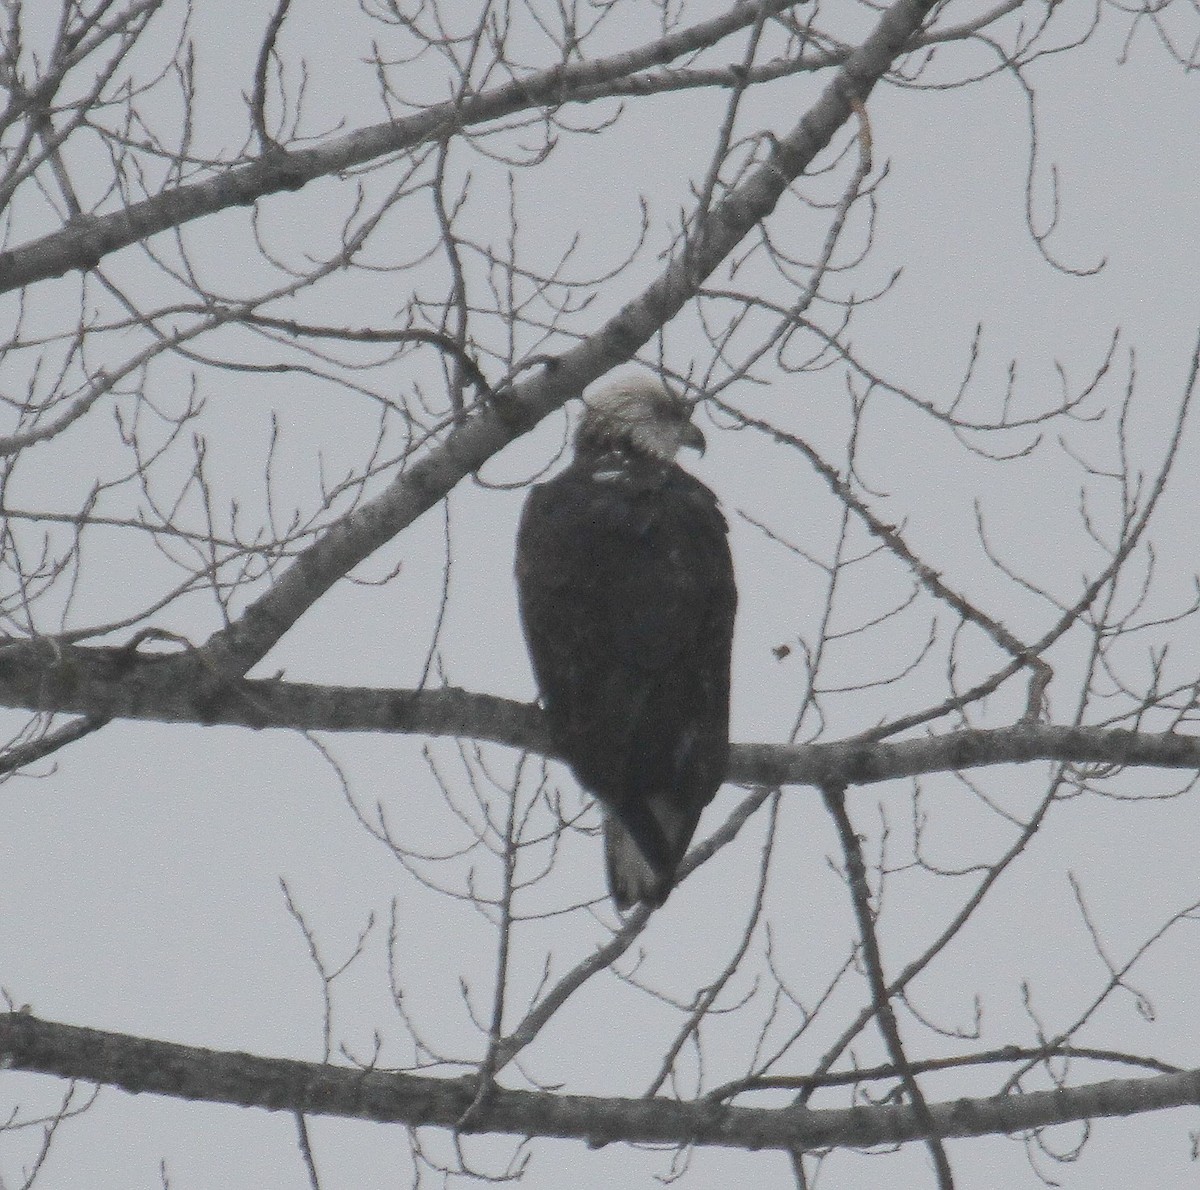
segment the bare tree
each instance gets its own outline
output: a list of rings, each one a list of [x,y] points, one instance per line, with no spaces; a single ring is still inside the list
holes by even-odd
[[[5,883],[0,1058],[9,1074],[0,1121],[0,1185],[68,1184],[89,1129],[140,1130],[144,1108],[110,1089],[290,1114],[293,1140],[254,1133],[286,1185],[326,1186],[453,1178],[564,1180],[553,1137],[568,1139],[575,1180],[766,1178],[798,1184],[979,1184],[1093,1175],[1160,1109],[1200,1103],[1188,1041],[1200,890],[1194,871],[1199,580],[1193,553],[1197,340],[1137,342],[1082,310],[1106,273],[1104,228],[1084,237],[1057,169],[1065,116],[1076,142],[1103,134],[1082,102],[1118,70],[1193,87],[1195,11],[1179,4],[905,0],[834,7],[814,0],[360,0],[360,7],[63,1],[4,7],[0,399],[0,694],[8,730],[0,767],[19,854]],[[603,898],[597,816],[553,756],[516,630],[508,569],[518,500],[559,458],[574,397],[620,368],[652,370],[700,402],[714,448],[703,468],[730,518],[741,586],[731,770],[666,907],[619,917]],[[33,909],[52,884],[155,1003],[154,940],[113,928],[70,855],[95,850],[83,807],[115,823],[103,864],[119,874],[139,848],[194,852],[212,878],[208,916],[191,917],[152,881],[132,893],[179,913],[168,945],[186,951],[201,918],[230,936],[270,865],[268,828],[230,825],[282,781],[292,796],[279,812],[312,842],[265,908],[281,948],[214,973],[196,940],[195,978],[261,998],[261,1014],[178,1014],[174,1040],[55,969],[20,964],[62,925]],[[1017,363],[995,346],[1025,290],[973,286],[988,269],[1005,279],[1014,253],[1063,308],[1063,354],[1033,341]],[[171,843],[142,822],[167,778],[183,781],[196,807]],[[994,196],[971,186],[995,162],[1013,221],[980,240],[970,221]],[[289,1056],[270,1041],[290,985],[313,1006]],[[1189,1123],[1170,1116],[1160,1185],[1193,1160]],[[343,1156],[337,1117],[376,1125],[358,1156]],[[924,133],[941,112],[963,140],[931,159]],[[1109,269],[1122,279],[1148,269],[1132,247]]]

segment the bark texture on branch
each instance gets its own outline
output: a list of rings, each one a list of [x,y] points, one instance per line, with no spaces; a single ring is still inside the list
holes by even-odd
[[[456,1128],[476,1099],[476,1081],[356,1069],[210,1050],[50,1022],[22,1012],[0,1015],[0,1066],[189,1100],[374,1121]],[[771,1149],[798,1151],[843,1145],[866,1146],[922,1140],[926,1134],[911,1106],[810,1110],[802,1108],[763,1109],[661,1099],[629,1100],[497,1088],[470,1118],[470,1131],[583,1139],[593,1143],[616,1142],[714,1145],[752,1150]],[[928,1104],[938,1135],[949,1138],[1008,1133],[1052,1124],[1106,1116],[1125,1116],[1200,1102],[1200,1070],[1147,1078],[1113,1080],[1076,1088]]]
[[[207,668],[198,652],[156,657],[117,649],[20,643],[0,648],[0,706],[105,718],[334,732],[359,731],[473,738],[554,756],[541,710],[535,705],[455,688],[418,691],[332,686],[271,680],[221,679]],[[734,744],[727,780],[748,785],[818,785],[835,779],[858,785],[932,773],[1042,760],[1071,763],[1200,770],[1200,736],[1020,722],[1007,727],[960,730],[937,736],[894,742],[845,741],[808,745]]]

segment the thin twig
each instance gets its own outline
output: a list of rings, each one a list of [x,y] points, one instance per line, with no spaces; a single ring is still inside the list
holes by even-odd
[[[280,149],[278,142],[267,131],[265,114],[267,78],[271,56],[276,55],[275,44],[292,0],[279,0],[265,30],[256,65],[254,88],[250,106],[251,116],[262,153],[266,154]]]
[[[297,1128],[299,1148],[305,1165],[311,1190],[321,1190],[320,1182],[312,1150],[307,1128],[306,1118],[302,1112],[295,1112],[294,1117]]]
[[[871,911],[869,892],[860,841],[854,830],[845,805],[845,785],[829,785],[822,788],[823,797],[836,825],[846,863],[849,886],[863,946],[863,953],[877,1020],[900,1079],[919,1119],[928,1129],[927,1144],[937,1175],[940,1190],[953,1190],[953,1177],[948,1158],[927,1103],[906,1057],[885,978]]]
[[[0,776],[9,773],[43,758],[96,731],[110,721],[109,716],[88,714],[74,720],[55,731],[47,734],[39,739],[13,747],[0,758]]]

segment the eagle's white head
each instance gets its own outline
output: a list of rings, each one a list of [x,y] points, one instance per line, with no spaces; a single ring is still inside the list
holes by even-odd
[[[597,449],[626,448],[666,461],[671,461],[681,447],[690,447],[703,453],[705,446],[704,434],[691,422],[692,405],[658,378],[645,376],[633,376],[615,382],[585,397],[585,410],[576,435],[576,447]]]

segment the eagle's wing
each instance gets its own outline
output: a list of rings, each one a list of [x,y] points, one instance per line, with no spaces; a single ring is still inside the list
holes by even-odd
[[[613,469],[574,466],[530,494],[518,534],[517,573],[523,621],[538,682],[556,741],[583,785],[601,799],[628,830],[661,887],[641,893],[645,880],[634,881],[633,892],[612,888],[619,905],[638,899],[662,900],[703,809],[723,779],[728,753],[729,658],[736,593],[724,522],[712,492],[677,466],[650,462]],[[622,851],[609,840],[609,858]]]

